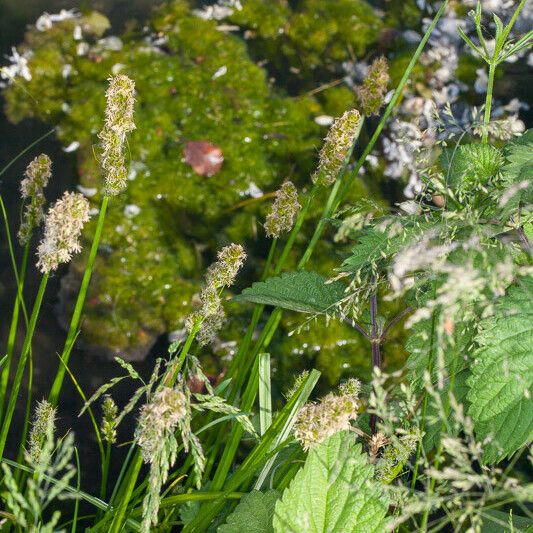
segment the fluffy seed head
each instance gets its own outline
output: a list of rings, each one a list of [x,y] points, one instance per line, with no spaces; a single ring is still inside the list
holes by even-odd
[[[265,225],[266,234],[268,237],[277,238],[284,232],[289,232],[292,228],[296,217],[302,206],[298,202],[298,193],[296,188],[292,182],[286,181],[276,193],[276,198],[271,210],[266,218]]]
[[[169,432],[173,432],[181,419],[185,417],[187,413],[187,401],[184,393],[180,390],[168,387],[163,387],[155,393],[150,403],[144,405],[141,409],[135,434],[138,443],[141,449],[141,453],[145,462],[150,463],[157,457],[159,451],[164,444]]]
[[[47,273],[58,268],[61,263],[69,262],[73,254],[81,251],[79,239],[83,226],[89,219],[89,202],[82,194],[65,192],[63,196],[49,209],[45,221],[44,236],[37,249],[38,259],[37,266],[42,273]]]
[[[333,184],[342,168],[345,161],[358,133],[361,118],[360,113],[354,109],[346,112],[332,124],[320,153],[318,169],[312,177],[314,183],[318,182],[322,185],[329,186]]]
[[[388,63],[384,57],[380,57],[370,65],[367,76],[361,86],[356,90],[359,103],[364,114],[368,116],[377,114],[384,103],[384,99],[390,79],[388,71]]]
[[[37,464],[41,456],[42,447],[47,436],[54,431],[56,415],[56,410],[47,400],[41,400],[36,406],[28,439],[28,454],[33,464]]]
[[[217,257],[217,261],[210,266],[206,275],[206,285],[216,290],[231,286],[233,284],[237,274],[241,267],[246,257],[246,253],[241,245],[231,244],[219,250]]]
[[[106,94],[105,127],[116,132],[118,134],[123,135],[135,129],[135,125],[133,120],[134,108],[134,101],[135,82],[125,75],[118,75],[108,79],[109,85]]]
[[[358,380],[352,380],[340,388],[339,394],[329,393],[317,403],[310,403],[303,406],[298,413],[294,428],[294,435],[306,451],[321,443],[328,437],[340,431],[351,429],[351,421],[357,417],[359,404],[358,400],[359,384]]]
[[[117,435],[116,430],[116,420],[118,409],[116,404],[110,395],[105,395],[102,405],[103,414],[103,418],[101,430],[104,440],[111,444],[115,443]]]
[[[127,172],[124,157],[124,147],[127,133],[136,128],[133,120],[135,83],[123,74],[109,78],[109,86],[106,92],[106,100],[105,121],[103,130],[98,135],[102,145],[101,165],[105,175],[105,194],[111,196],[119,194],[125,187],[127,182]]]
[[[217,334],[222,328],[227,319],[223,308],[221,306],[216,313],[206,317],[203,321],[200,329],[197,334],[196,339],[201,346],[212,344],[217,338]]]
[[[234,280],[246,257],[243,247],[232,243],[219,251],[216,262],[211,265],[207,270],[205,283],[200,294],[200,309],[187,318],[186,326],[189,332],[201,321],[201,328],[197,334],[197,340],[202,345],[210,344],[215,339],[217,333],[225,322],[225,315],[222,305],[220,295],[222,289],[233,284]]]
[[[28,165],[25,172],[25,177],[21,182],[20,187],[22,199],[26,201],[25,209],[21,226],[18,233],[19,240],[22,245],[26,244],[29,240],[33,231],[42,221],[44,217],[44,210],[45,198],[42,190],[46,187],[51,176],[51,160],[47,155],[41,154],[31,161]]]

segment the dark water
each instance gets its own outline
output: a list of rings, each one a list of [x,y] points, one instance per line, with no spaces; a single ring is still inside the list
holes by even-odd
[[[102,0],[88,3],[74,0],[0,0],[0,54],[7,54],[13,45],[22,42],[26,25],[34,22],[45,10],[51,13],[84,5],[105,12],[113,24],[113,30],[118,32],[127,20],[136,19],[143,20],[156,2],[152,0]],[[27,163],[39,153],[47,153],[53,161],[53,178],[47,188],[47,199],[51,203],[66,190],[73,190],[76,184],[76,170],[75,157],[62,151],[59,143],[50,135],[25,154],[0,177],[0,192],[6,204],[11,227],[11,234],[19,261],[21,251],[16,243],[16,233],[20,221],[19,183]],[[46,397],[59,363],[57,354],[62,352],[66,333],[59,325],[54,311],[61,276],[65,271],[60,271],[49,281],[33,343],[33,402]],[[95,437],[87,415],[76,417],[83,403],[71,380],[66,375],[58,415],[58,430],[61,435],[71,428],[75,433],[81,461],[82,488],[96,494],[101,476],[99,470],[100,460]],[[3,112],[3,103],[0,97],[0,169],[4,168],[15,156],[51,128],[35,121],[26,121],[15,126],[8,122]],[[89,396],[102,384],[121,372],[116,363],[89,355],[80,350],[74,350],[69,365],[85,394]],[[9,255],[3,221],[0,230],[0,350],[4,351],[4,344],[8,335],[12,306],[17,292]],[[28,391],[27,382],[23,383],[8,447],[8,455],[13,458],[19,443],[21,424]],[[24,293],[29,313],[40,281],[40,276],[35,267],[35,243],[33,243]],[[116,389],[117,402],[123,405],[131,392],[131,386],[125,384]],[[142,375],[149,375],[153,367],[154,356],[135,366]],[[111,481],[116,474],[124,448],[116,451],[111,464]],[[20,352],[24,331],[20,326],[15,353],[15,359]],[[125,422],[122,438],[131,439],[131,423]],[[154,353],[162,353],[166,346],[164,342],[154,348]],[[100,405],[94,405],[95,415],[100,420]]]

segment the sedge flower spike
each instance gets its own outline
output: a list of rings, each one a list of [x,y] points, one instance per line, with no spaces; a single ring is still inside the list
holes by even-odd
[[[342,116],[335,120],[330,129],[320,152],[318,169],[312,177],[312,181],[321,185],[328,186],[333,185],[347,158],[354,142],[358,134],[361,118],[360,113],[354,109],[345,112]]]
[[[42,273],[47,274],[56,269],[62,263],[68,262],[73,254],[81,251],[79,239],[83,226],[89,219],[89,202],[82,194],[65,192],[63,196],[50,208],[45,219],[44,236],[37,249],[38,259],[37,266]]]
[[[52,433],[55,427],[56,410],[47,400],[41,400],[36,406],[34,414],[28,439],[28,447],[27,452],[33,464],[37,464],[41,456],[42,449],[46,439],[49,434]]]
[[[110,395],[105,395],[102,405],[103,417],[101,431],[103,438],[107,443],[112,444],[116,442],[117,435],[116,428],[116,421],[118,409],[116,404]]]
[[[102,153],[101,158],[101,165],[104,172],[105,184],[104,191],[107,196],[115,196],[125,189],[127,181],[127,171],[125,166],[124,149],[126,138],[126,134],[135,129],[135,125],[133,120],[135,83],[123,74],[109,78],[109,86],[106,92],[106,106],[104,127],[98,136],[101,142]]]
[[[298,413],[294,426],[294,436],[306,451],[319,444],[328,437],[340,431],[351,430],[351,421],[357,418],[359,405],[358,396],[360,389],[360,383],[354,378],[339,387],[339,394],[331,393],[322,398],[318,403],[309,403],[303,406]]]
[[[200,320],[203,329],[198,332],[197,340],[201,345],[209,344],[215,340],[217,331],[223,326],[225,317],[221,301],[220,294],[223,289],[232,285],[247,255],[241,245],[231,244],[218,251],[217,261],[208,268],[206,275],[205,284],[200,294],[200,300],[201,306],[198,312],[187,318],[186,326],[190,332]]]
[[[21,197],[26,203],[22,222],[18,234],[19,242],[23,245],[28,242],[34,229],[39,226],[44,218],[44,210],[45,198],[42,190],[46,187],[51,176],[51,160],[47,155],[41,154],[31,161],[28,165],[20,185]]]
[[[298,202],[298,193],[296,188],[292,182],[286,181],[276,193],[276,198],[270,212],[267,216],[265,222],[265,229],[267,237],[278,238],[284,232],[288,232],[292,229],[296,217],[302,206]]]
[[[368,116],[377,114],[384,103],[385,96],[390,79],[388,69],[388,63],[384,57],[380,57],[373,62],[370,66],[366,77],[361,86],[356,89],[357,96],[363,113]]]

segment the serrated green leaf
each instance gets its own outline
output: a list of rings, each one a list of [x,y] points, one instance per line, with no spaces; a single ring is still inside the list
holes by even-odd
[[[300,271],[283,274],[281,277],[270,278],[263,282],[257,282],[234,298],[236,300],[274,306],[305,313],[318,313],[333,312],[336,303],[344,297],[344,284],[338,281],[331,283],[325,283],[328,279],[316,273]]]
[[[352,253],[344,262],[341,270],[344,271],[356,272],[368,264],[382,259],[382,255],[387,247],[389,236],[385,233],[371,229],[360,236],[358,240],[358,244],[352,249]]]
[[[439,370],[437,359],[437,333],[433,329],[433,319],[436,327],[441,318],[436,310],[435,316],[418,321],[411,329],[405,347],[409,355],[406,365],[408,370],[410,384],[417,393],[424,389],[424,372],[431,372],[432,383],[436,383]],[[448,371],[454,370],[458,373],[468,365],[466,357],[473,341],[473,328],[471,323],[465,321],[455,325],[453,335],[443,347],[443,363]]]
[[[275,533],[368,533],[384,531],[388,502],[382,491],[381,485],[373,480],[374,467],[369,464],[367,456],[363,454],[361,444],[356,444],[354,435],[348,432],[340,432],[333,435],[317,447],[311,450],[304,466],[297,474],[276,504],[273,524]]]
[[[425,419],[426,421],[424,429],[423,446],[427,454],[439,445],[442,433],[443,422],[446,422],[445,428],[448,435],[452,436],[456,436],[454,422],[455,414],[454,410],[450,409],[447,421],[443,420],[435,403],[431,402],[428,406]],[[457,403],[461,404],[465,403],[468,390],[466,382],[471,373],[466,369],[457,373],[454,380],[453,395]],[[442,404],[445,405],[450,387],[450,378],[445,381],[443,390],[441,392],[442,400]]]
[[[502,170],[504,181],[510,184],[520,180],[520,176],[522,172],[523,167],[527,165],[531,166],[533,159],[532,155],[533,151],[533,129],[530,129],[517,138],[511,141],[502,148],[506,163]]]
[[[273,533],[274,530],[272,524],[275,505],[280,495],[278,491],[274,490],[270,490],[264,493],[255,490],[244,496],[233,512],[228,517],[226,523],[217,529],[217,533],[241,533],[245,531],[247,533]]]
[[[531,441],[533,437],[533,310],[531,304],[533,293],[533,278],[524,278],[519,286],[512,287],[498,302],[493,316],[482,321],[480,332],[476,338],[479,346],[474,355],[474,362],[471,368],[472,374],[467,383],[470,389],[467,397],[470,403],[469,414],[473,420],[478,439],[491,438],[485,447],[484,461],[489,462],[500,461]]]
[[[469,184],[485,183],[502,169],[504,163],[504,159],[500,150],[495,147],[488,144],[476,143],[462,145],[456,148],[444,151],[441,157],[441,164],[447,175],[449,185],[453,188],[459,187],[463,189]]]

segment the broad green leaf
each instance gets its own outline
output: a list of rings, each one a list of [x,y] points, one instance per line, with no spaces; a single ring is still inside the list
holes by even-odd
[[[496,462],[508,457],[521,447],[532,441],[533,433],[533,308],[531,304],[533,293],[533,278],[524,278],[518,286],[513,287],[497,303],[494,315],[482,321],[480,332],[477,337],[479,347],[474,354],[474,361],[471,367],[472,374],[467,383],[470,389],[467,397],[470,403],[469,414],[473,420],[478,439],[490,438],[485,447],[484,461],[489,462]]]
[[[342,271],[356,272],[366,265],[382,259],[382,255],[387,247],[388,241],[390,240],[386,232],[382,232],[372,229],[366,232],[359,237],[357,245],[352,249],[352,253],[344,262],[342,266]]]
[[[454,188],[459,186],[462,190],[469,184],[473,185],[486,182],[500,171],[504,163],[504,159],[500,150],[488,144],[476,143],[462,145],[457,148],[446,150],[441,157],[441,163],[447,175],[449,185]]]
[[[438,220],[429,214],[422,217],[418,215],[413,216],[407,215],[395,218],[395,222],[400,221],[402,226],[401,231],[397,231],[392,238],[389,231],[382,231],[372,228],[364,230],[357,238],[358,243],[352,248],[352,253],[343,263],[339,270],[343,272],[358,272],[365,267],[374,266],[379,268],[385,266],[388,261],[404,248],[409,246],[420,239],[425,232],[438,229]],[[381,222],[385,224],[390,223],[391,219],[384,218]]]
[[[257,282],[237,296],[235,300],[244,301],[273,306],[306,313],[320,313],[333,312],[336,304],[344,297],[344,284],[338,281],[331,283],[325,283],[328,279],[316,273],[300,271],[283,274],[281,277],[272,277],[263,282]]]
[[[443,420],[438,408],[430,399],[426,413],[423,442],[424,450],[428,453],[437,447],[440,442],[444,421],[445,423],[444,428],[447,434],[454,436],[456,435],[456,424],[454,423],[455,413],[451,408],[447,420]],[[453,395],[458,404],[465,403],[468,390],[466,382],[470,374],[469,370],[465,369],[456,374],[454,382]],[[442,400],[442,404],[446,405],[447,400],[450,387],[450,379],[448,378],[444,384],[444,387],[441,393]]]
[[[244,496],[233,512],[228,517],[226,523],[217,529],[217,533],[274,533],[272,523],[275,505],[280,495],[278,491],[274,490],[270,490],[264,493],[259,491],[254,490]]]
[[[406,365],[408,369],[410,384],[417,393],[424,389],[424,376],[426,371],[431,373],[432,383],[436,383],[439,370],[437,356],[438,337],[437,328],[441,317],[439,312],[435,310],[435,316],[418,321],[409,331],[409,336],[406,342],[405,347],[409,354]],[[443,361],[448,372],[454,371],[459,373],[468,363],[467,356],[472,345],[474,328],[472,323],[464,321],[455,325],[453,335],[448,339],[444,339],[443,352],[444,356]]]
[[[348,432],[340,432],[333,435],[317,447],[311,450],[303,467],[297,474],[276,504],[273,524],[275,533],[368,533],[384,531],[388,502],[382,491],[381,485],[373,480],[374,467],[369,464],[367,456],[363,454],[361,444],[356,444],[354,435]]]
[[[503,148],[503,152],[506,163],[502,170],[504,181],[510,184],[520,180],[520,176],[524,167],[532,164],[533,142],[533,129],[530,129],[519,137],[511,141]]]
[[[513,140],[506,145],[503,150],[506,162],[502,170],[502,181],[505,189],[502,193],[501,198],[506,194],[506,190],[512,193],[511,197],[507,200],[504,210],[504,215],[512,214],[515,209],[517,209],[520,203],[527,204],[533,202],[533,188],[532,184],[533,168],[533,130],[528,130],[521,136]],[[527,188],[520,187],[517,191],[516,187],[520,183],[530,183]]]

